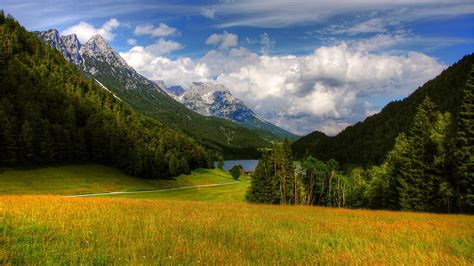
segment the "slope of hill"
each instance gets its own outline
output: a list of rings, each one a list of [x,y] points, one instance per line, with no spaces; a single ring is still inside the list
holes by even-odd
[[[184,132],[193,137],[200,143],[207,147],[221,152],[228,158],[254,158],[259,155],[257,148],[268,146],[271,140],[279,139],[283,136],[260,129],[249,129],[226,120],[214,117],[206,117],[190,110],[167,95],[158,84],[147,79],[139,74],[125,62],[115,50],[99,35],[94,36],[83,45],[67,46],[66,43],[77,43],[73,40],[78,38],[74,35],[60,37],[57,30],[52,29],[46,32],[39,32],[35,33],[45,42],[61,51],[68,61],[74,64],[88,76],[94,79],[105,89],[112,92],[116,97],[131,105],[137,111],[157,119],[166,125]],[[81,60],[69,57],[75,54],[81,54]]]
[[[415,114],[416,109],[426,96],[430,97],[442,112],[450,112],[453,117],[452,125],[456,127],[462,95],[471,67],[474,63],[474,54],[466,56],[433,79],[419,88],[404,100],[392,102],[385,106],[381,112],[369,117],[364,121],[348,127],[334,137],[329,137],[321,133],[314,132],[293,143],[292,148],[297,157],[311,155],[323,160],[335,159],[341,163],[356,164],[360,165],[379,164],[384,160],[387,152],[393,148],[394,142],[399,133],[407,131]]]
[[[184,88],[180,86],[174,86],[167,88],[164,84],[164,82],[160,82],[160,87],[164,89],[171,97],[183,104],[188,108],[205,116],[213,116],[223,118],[237,123],[245,127],[250,128],[261,129],[265,131],[273,133],[278,136],[286,137],[291,140],[297,139],[297,136],[264,120],[254,113],[242,100],[235,98],[227,88],[221,84],[216,84],[209,82],[195,82],[188,88]]]
[[[152,178],[173,176],[201,167],[207,167],[211,164],[205,150],[192,139],[181,133],[172,130],[155,120],[138,114],[111,94],[89,80],[85,79],[78,69],[67,62],[61,54],[40,41],[34,34],[28,32],[11,17],[6,17],[0,11],[0,164],[45,163],[80,161],[94,161],[116,166],[133,175]]]

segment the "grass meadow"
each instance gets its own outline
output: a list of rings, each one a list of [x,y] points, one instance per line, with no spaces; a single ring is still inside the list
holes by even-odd
[[[36,194],[59,195],[65,195],[121,191],[128,191],[151,190],[171,188],[186,186],[202,185],[224,183],[232,181],[231,177],[228,173],[215,169],[200,169],[195,171],[190,175],[182,175],[172,180],[150,180],[129,176],[114,168],[96,164],[83,164],[79,165],[66,165],[35,168],[13,169],[0,169],[0,195],[5,194]]]
[[[102,196],[100,197],[115,198],[142,199],[169,200],[199,201],[216,202],[245,202],[245,194],[250,184],[249,178],[241,175],[240,180],[242,182],[214,187],[202,187],[177,190],[155,192],[131,194],[118,194]],[[229,174],[227,181],[232,181],[231,177]]]
[[[68,198],[57,196],[0,196],[0,264],[206,264],[290,264],[294,263],[353,264],[437,264],[470,265],[474,262],[474,217],[470,216],[336,209],[318,207],[254,205],[242,203],[217,203],[182,201],[81,198]]]
[[[196,188],[148,193],[111,195],[100,197],[68,198],[63,195],[82,193],[158,189],[194,185],[226,183],[232,180],[229,174],[218,170],[199,170],[188,176],[181,176],[174,180],[156,181],[139,179],[127,176],[111,168],[98,165],[63,166],[34,169],[7,169],[0,172],[0,265],[121,264],[235,264],[239,265],[284,264],[390,264],[421,265],[432,264],[474,265],[474,216],[341,209],[303,206],[256,205],[244,203],[244,196],[249,183],[245,177],[238,183],[214,187]]]

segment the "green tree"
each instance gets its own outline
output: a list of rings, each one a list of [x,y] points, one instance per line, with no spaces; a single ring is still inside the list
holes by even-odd
[[[259,203],[270,203],[274,204],[279,203],[280,199],[278,193],[279,188],[274,181],[275,172],[273,167],[271,151],[272,150],[266,149],[261,151],[262,155],[256,167],[255,171],[251,176],[251,185],[246,194],[246,200],[250,202]]]
[[[428,97],[423,102],[419,107],[407,136],[402,133],[397,139],[394,148],[388,155],[389,173],[389,191],[387,192],[392,200],[398,198],[398,203],[388,203],[391,208],[407,210],[422,211],[440,211],[450,206],[441,206],[436,204],[439,197],[441,183],[449,181],[446,176],[448,172],[446,157],[449,149],[449,139],[450,117],[449,113],[443,114],[436,111],[436,107]],[[443,192],[444,197],[449,194]]]
[[[293,187],[293,176],[294,172],[293,163],[293,159],[290,145],[288,139],[285,138],[282,143],[274,143],[272,150],[271,157],[272,162],[274,170],[274,182],[279,186],[278,194],[280,198],[280,204],[290,204],[294,202]]]
[[[229,171],[232,176],[234,180],[238,180],[241,175],[242,170],[243,172],[243,167],[240,165],[235,165],[230,169],[229,170]]]
[[[175,155],[173,154],[172,154],[169,160],[169,170],[168,170],[171,176],[176,176],[180,174],[179,169],[179,162]]]
[[[26,119],[22,125],[20,139],[21,137],[22,151],[23,159],[29,161],[35,159],[34,140],[34,133],[32,128],[27,120]]]
[[[455,175],[456,197],[457,205],[460,211],[474,212],[474,66],[473,66],[466,84],[458,120],[456,140],[456,148],[454,154],[456,160],[455,163]]]
[[[217,168],[221,170],[223,170],[224,166],[224,160],[222,156],[219,156],[218,159],[217,164]]]
[[[305,200],[305,204],[309,204],[312,205],[317,204],[321,204],[325,201],[326,185],[326,179],[329,171],[325,163],[310,156],[302,161],[303,174],[302,178],[306,193]]]
[[[190,172],[190,168],[187,160],[183,157],[180,160],[180,161],[179,165],[181,170],[179,171],[187,175],[188,175],[192,172]]]
[[[388,166],[386,162],[380,166],[372,166],[366,173],[368,177],[369,183],[364,193],[365,202],[364,206],[369,208],[376,209],[395,209],[398,204],[398,199],[399,197],[395,182],[393,180],[392,183],[393,187],[391,192],[390,187],[390,180],[388,174]]]

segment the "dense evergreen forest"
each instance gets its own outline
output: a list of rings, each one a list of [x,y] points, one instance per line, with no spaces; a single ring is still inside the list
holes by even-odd
[[[326,161],[334,158],[343,165],[350,164],[368,166],[375,164],[381,164],[385,159],[387,154],[394,146],[396,137],[402,132],[407,133],[417,109],[427,95],[438,107],[439,111],[451,113],[452,125],[452,131],[455,132],[458,120],[463,93],[468,75],[474,62],[474,53],[464,57],[458,62],[445,70],[439,75],[419,88],[408,97],[400,101],[394,101],[385,106],[381,112],[369,117],[364,121],[348,127],[332,138],[317,131],[301,138],[291,145],[296,158],[303,158],[309,155]]]
[[[178,132],[169,129],[155,120],[138,114],[111,94],[95,84],[92,80],[85,80],[79,70],[67,62],[61,53],[42,43],[34,34],[27,31],[10,16],[5,17],[3,10],[0,14],[0,165],[13,165],[27,162],[34,163],[47,163],[85,161],[99,162],[115,166],[133,175],[150,178],[164,178],[178,175],[199,167],[210,167],[212,162],[210,154],[192,139]]]
[[[400,133],[396,139],[394,147],[387,155],[383,163],[366,169],[359,167],[342,169],[336,160],[322,161],[310,156],[295,163],[289,142],[278,143],[264,152],[263,158],[259,162],[251,182],[251,187],[247,194],[247,200],[251,202],[282,204],[303,204],[329,206],[434,212],[474,212],[474,66],[473,66],[463,90],[459,106],[453,108],[459,110],[457,123],[449,112],[441,112],[439,107],[428,97],[418,106],[408,131]]]

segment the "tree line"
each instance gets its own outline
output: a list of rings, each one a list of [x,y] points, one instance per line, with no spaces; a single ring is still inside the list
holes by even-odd
[[[474,66],[464,90],[457,124],[453,124],[450,112],[439,112],[436,106],[427,96],[418,108],[409,131],[398,136],[393,147],[382,164],[365,168],[359,167],[341,167],[336,160],[322,161],[310,156],[300,161],[294,161],[289,142],[275,143],[272,148],[262,151],[263,155],[256,168],[251,180],[251,186],[248,191],[246,197],[249,202],[280,204],[298,204],[340,207],[419,211],[424,212],[474,212]]]
[[[171,130],[158,121],[141,115],[100,87],[92,80],[86,80],[78,70],[67,62],[61,53],[44,44],[33,34],[28,32],[10,16],[6,16],[0,10],[0,165],[14,165],[28,163],[57,163],[83,161],[99,162],[115,166],[132,175],[148,178],[166,178],[189,172],[197,167],[210,167],[213,160],[213,155],[184,134]]]

